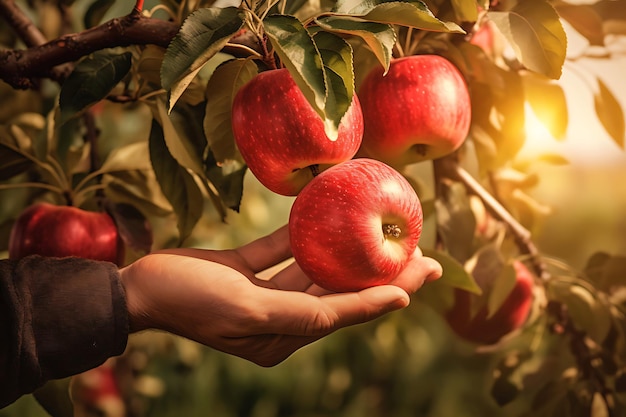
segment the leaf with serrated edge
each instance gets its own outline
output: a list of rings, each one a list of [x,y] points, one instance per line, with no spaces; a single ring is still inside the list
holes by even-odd
[[[367,0],[363,1],[348,0],[338,2],[334,10],[339,14],[345,14],[353,17],[357,17],[367,21],[385,23],[416,28],[431,31],[449,32],[458,33],[465,33],[465,31],[454,22],[444,22],[435,17],[425,3],[421,1],[407,1]]]
[[[232,103],[237,92],[242,86],[257,75],[258,71],[256,64],[252,60],[242,59],[235,59],[225,62],[216,68],[206,86],[206,95],[207,99],[205,116],[203,120],[203,128],[210,148],[217,162],[222,163],[227,160],[234,160],[243,161],[237,150],[232,131],[231,123]]]
[[[277,15],[267,16],[264,22],[264,28],[276,53],[283,64],[289,71],[295,82],[303,93],[307,100],[324,121],[325,117],[326,83],[322,59],[311,35],[297,18],[291,16]]]
[[[499,12],[489,11],[487,14],[510,44],[520,62],[529,69],[554,79],[560,78],[566,54],[567,44],[567,38],[559,16],[553,7],[547,1],[527,1],[519,2],[511,11]]]
[[[170,110],[186,87],[210,58],[220,51],[232,36],[243,27],[244,20],[238,8],[234,7],[219,8],[215,7],[198,9],[188,16],[185,20],[180,30],[169,45],[164,56],[161,72],[161,84],[167,90],[172,90],[170,94]]]
[[[202,194],[193,177],[184,167],[180,166],[176,160],[170,153],[166,144],[163,130],[157,121],[153,120],[150,133],[149,144],[150,157],[157,180],[163,193],[171,204],[176,214],[180,242],[184,241],[190,234],[202,215],[203,209],[203,199]]]
[[[64,123],[79,112],[105,98],[110,92],[128,73],[131,67],[132,56],[130,52],[119,54],[106,51],[99,51],[81,61],[63,84],[59,95],[60,123]]]
[[[177,160],[180,165],[190,169],[196,173],[201,174],[203,170],[201,159],[197,154],[196,149],[192,144],[179,135],[169,116],[162,99],[156,99],[157,114],[155,116],[161,124],[164,134],[166,144],[172,156]]]
[[[596,112],[600,121],[609,135],[620,148],[624,149],[625,126],[624,121],[624,114],[621,106],[619,102],[610,90],[602,80],[598,78],[598,90],[594,96],[594,103]]]
[[[323,29],[330,32],[343,34],[360,37],[369,47],[378,60],[383,65],[386,74],[388,69],[396,40],[396,33],[391,25],[382,23],[361,21],[333,16],[317,20],[316,23]]]
[[[352,47],[344,40],[339,36],[326,32],[320,32],[313,36],[323,61],[328,83],[328,89],[325,110],[326,117],[325,122],[327,125],[325,129],[328,135],[329,131],[334,132],[338,131],[340,121],[351,105],[354,92],[354,79]]]

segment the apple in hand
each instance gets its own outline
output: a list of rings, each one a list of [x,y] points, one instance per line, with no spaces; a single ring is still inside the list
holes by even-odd
[[[383,75],[383,68],[379,66],[370,71],[361,84],[358,91],[364,119],[364,131],[362,144],[357,156],[378,159],[398,169],[410,164],[426,160],[436,159],[451,153],[460,147],[468,135],[471,119],[471,107],[468,87],[460,71],[448,59],[435,55],[415,55],[392,60],[387,74]]]
[[[262,72],[242,87],[235,96],[232,108],[232,126],[235,142],[239,151],[250,170],[265,187],[281,195],[294,196],[317,174],[330,166],[351,159],[356,153],[361,143],[363,131],[363,119],[358,98],[354,94],[352,103],[339,125],[337,138],[333,141],[326,135],[322,118],[316,113],[294,81],[287,69],[279,69]]]
[[[20,214],[12,228],[9,243],[9,259],[18,259],[34,254],[52,257],[63,257],[72,256],[112,262],[121,265],[123,261],[123,254],[121,241],[118,237],[118,230],[112,218],[106,212],[95,212],[83,210],[72,206],[59,206],[47,203],[36,203],[25,210]]]
[[[466,291],[459,289],[455,289],[455,299],[453,307],[447,312],[445,318],[454,332],[462,338],[478,344],[494,344],[508,334],[522,326],[526,321],[532,306],[533,298],[533,289],[534,279],[527,267],[521,261],[513,261],[516,277],[516,281],[512,290],[498,310],[489,317],[487,307],[483,307],[472,317],[472,302],[476,296]]]
[[[290,244],[295,261],[312,282],[325,289],[338,292],[360,290],[368,287],[385,284],[394,279],[405,266],[415,250],[421,234],[423,218],[420,201],[415,191],[401,174],[382,162],[365,158],[358,158],[338,164],[319,174],[297,196],[292,206],[289,219]]]

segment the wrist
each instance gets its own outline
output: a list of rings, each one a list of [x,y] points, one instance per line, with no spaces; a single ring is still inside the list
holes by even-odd
[[[145,330],[153,327],[150,322],[150,316],[141,298],[141,291],[138,286],[138,278],[136,268],[131,264],[119,270],[120,277],[120,281],[125,292],[129,327],[129,332],[134,333]]]

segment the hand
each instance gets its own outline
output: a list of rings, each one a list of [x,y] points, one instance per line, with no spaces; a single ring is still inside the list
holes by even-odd
[[[287,227],[282,227],[273,233],[236,249],[227,250],[175,249],[161,251],[145,256],[120,271],[127,298],[131,332],[151,328],[164,330],[193,340],[221,351],[244,358],[262,366],[272,366],[278,364],[298,349],[340,328],[368,321],[394,310],[406,307],[410,300],[409,295],[418,290],[425,282],[439,278],[442,273],[441,267],[435,260],[425,257],[417,249],[406,268],[389,284],[350,293],[332,293],[313,284],[293,261],[286,266],[282,263],[291,259]],[[269,270],[273,274],[268,278],[260,278],[261,274]]]

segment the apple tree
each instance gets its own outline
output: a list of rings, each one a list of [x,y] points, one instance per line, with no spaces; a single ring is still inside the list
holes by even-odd
[[[253,415],[242,404],[271,396],[274,415],[351,415],[374,386],[380,400],[368,415],[435,415],[432,390],[423,391],[431,398],[410,401],[414,393],[398,388],[422,384],[442,369],[410,373],[410,337],[422,323],[414,316],[429,311],[433,320],[428,332],[450,335],[473,361],[488,385],[489,406],[470,415],[621,416],[626,412],[626,254],[597,251],[580,268],[541,249],[535,237],[547,215],[544,204],[531,193],[543,181],[534,164],[568,165],[566,157],[546,152],[530,162],[518,158],[529,138],[524,125],[531,109],[557,139],[564,139],[570,121],[565,92],[558,82],[566,65],[576,69],[577,57],[569,54],[567,30],[586,40],[585,55],[601,50],[608,61],[613,51],[605,43],[626,33],[624,0],[586,2],[539,0],[252,0],[137,0],[135,4],[102,0],[0,1],[0,245],[8,252],[10,232],[23,210],[39,201],[108,213],[115,221],[129,263],[153,249],[185,245],[233,245],[288,221],[287,212],[302,187],[330,166],[363,157],[382,160],[403,175],[421,199],[424,224],[419,247],[444,266],[444,277],[422,288],[410,308],[384,321],[333,336],[308,351],[320,363],[339,350],[354,351],[327,381],[342,392],[332,407],[320,400],[296,404],[295,384],[277,382],[272,375],[296,382],[299,376],[263,369],[276,391],[237,390],[244,382],[221,376],[224,387],[215,386],[214,405],[232,399],[231,415]],[[615,92],[598,77],[592,79],[595,115],[611,141],[623,152],[625,132],[623,112]],[[119,393],[128,415],[142,415],[148,403],[168,394],[128,370],[133,362],[122,357],[117,365],[127,380],[144,382]],[[182,356],[198,366],[197,352],[183,341],[165,341],[157,334],[147,341],[139,337],[129,353],[150,352],[148,363],[174,345]],[[376,337],[359,339],[394,352],[375,362],[354,344],[359,331]],[[253,80],[281,73],[259,89],[256,99],[239,95]],[[327,156],[358,128],[359,143],[333,159]],[[309,129],[299,138],[290,121],[305,118]],[[228,360],[210,365],[227,374],[238,367]],[[282,188],[272,188],[264,179],[271,173]],[[308,382],[323,392],[325,378]],[[56,401],[53,414],[68,415]],[[51,391],[38,400],[49,405]],[[299,141],[317,140],[311,148]],[[461,356],[449,350],[447,358]]]

